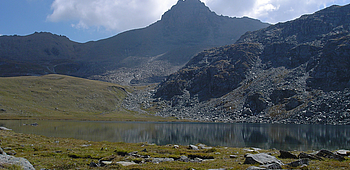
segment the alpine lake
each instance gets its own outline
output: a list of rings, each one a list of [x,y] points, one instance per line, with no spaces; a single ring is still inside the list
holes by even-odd
[[[49,137],[55,137],[72,138],[93,141],[104,141],[117,142],[136,143],[145,142],[160,145],[172,144],[185,145],[201,143],[210,146],[245,147],[253,147],[265,149],[302,150],[311,150],[328,149],[332,150],[341,149],[348,149],[350,146],[350,126],[315,125],[255,124],[236,123],[232,124],[224,123],[205,123],[153,122],[124,122],[102,121],[63,121],[41,120],[0,120],[0,125],[9,128],[18,133],[43,135]]]

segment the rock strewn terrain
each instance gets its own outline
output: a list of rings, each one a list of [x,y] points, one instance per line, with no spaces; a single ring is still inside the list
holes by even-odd
[[[158,87],[155,97],[171,106],[164,109],[157,114],[165,117],[175,116],[181,119],[188,119],[206,121],[245,122],[280,123],[294,123],[349,124],[350,100],[349,95],[350,79],[349,75],[350,47],[350,5],[345,6],[333,6],[310,15],[303,16],[298,19],[284,23],[280,23],[258,31],[245,33],[234,45],[212,49],[199,54],[195,57],[183,68],[172,75]]]

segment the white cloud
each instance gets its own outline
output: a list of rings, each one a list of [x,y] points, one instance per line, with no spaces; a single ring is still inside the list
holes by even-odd
[[[47,18],[49,21],[56,22],[66,21],[71,22],[72,27],[79,29],[97,28],[97,30],[104,29],[115,33],[131,29],[144,27],[160,19],[162,14],[172,7],[178,0],[55,0],[51,7],[53,11]],[[312,13],[334,3],[334,0],[243,0],[202,0],[209,8],[219,14],[235,17],[239,17],[246,16],[259,19],[265,22],[274,23],[286,21],[297,18],[303,14]],[[340,2],[344,3],[348,0],[340,0]]]
[[[76,28],[83,29],[87,29],[91,27],[104,28],[107,30],[117,32],[146,26],[160,19],[161,15],[177,2],[177,0],[55,0],[51,6],[53,13],[47,17],[48,20],[54,22],[66,21],[73,22],[71,25]]]

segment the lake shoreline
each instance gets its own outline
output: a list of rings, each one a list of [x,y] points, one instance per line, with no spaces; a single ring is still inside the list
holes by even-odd
[[[258,147],[264,149],[271,149],[273,148],[285,150],[318,150],[326,148],[333,150],[340,149],[348,149],[350,144],[347,138],[350,133],[348,126],[318,125],[300,125],[268,124],[236,123],[192,122],[151,122],[119,121],[94,121],[64,120],[0,120],[0,126],[5,126],[19,133],[43,135],[49,137],[53,137],[74,138],[84,140],[135,143],[146,142],[161,145],[172,144],[185,145],[201,143],[211,146],[244,147]]]

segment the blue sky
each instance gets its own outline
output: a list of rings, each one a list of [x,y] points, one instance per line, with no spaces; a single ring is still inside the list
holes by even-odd
[[[64,35],[76,42],[85,42],[107,38],[127,30],[144,27],[160,19],[162,14],[173,6],[179,0],[0,0],[0,35],[28,35],[37,32],[49,32],[60,35]],[[349,4],[350,0],[252,0],[201,0],[212,10],[218,14],[234,17],[239,17],[246,16],[262,20],[264,22],[273,23],[282,22],[294,19],[304,14],[309,14],[334,4],[341,5]]]

